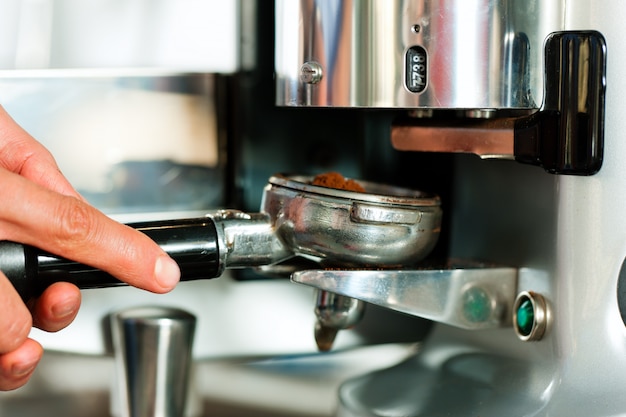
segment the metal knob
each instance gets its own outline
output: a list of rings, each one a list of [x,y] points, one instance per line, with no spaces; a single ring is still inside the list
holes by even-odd
[[[192,350],[196,321],[195,316],[183,310],[160,307],[140,307],[122,311],[113,315],[111,323],[119,387],[120,413],[121,417],[181,417],[185,415],[192,358]]]

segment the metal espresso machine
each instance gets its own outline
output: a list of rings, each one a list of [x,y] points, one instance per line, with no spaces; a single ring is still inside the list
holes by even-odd
[[[622,164],[626,149],[620,139],[626,120],[617,112],[625,85],[617,77],[626,60],[621,31],[626,5],[616,0],[600,3],[583,0],[292,0],[224,2],[92,3],[65,0],[40,8],[44,2],[16,1],[24,22],[30,12],[41,31],[18,30],[18,46],[48,44],[50,49],[15,48],[15,57],[0,75],[3,105],[47,147],[76,148],[89,163],[76,168],[77,188],[101,209],[151,236],[180,263],[184,281],[170,294],[158,297],[124,286],[107,274],[13,242],[0,242],[0,266],[26,301],[54,281],[70,281],[85,289],[82,309],[74,324],[57,335],[34,334],[54,355],[24,391],[0,396],[0,415],[41,415],[35,404],[48,404],[54,415],[153,416],[287,415],[356,417],[385,416],[618,416],[626,413],[622,387],[626,382],[626,250]],[[95,187],[81,183],[101,160],[113,161]],[[358,190],[316,182],[320,176],[336,173],[358,185]],[[32,121],[34,92],[47,103]],[[127,31],[111,39],[105,18]],[[70,145],[45,141],[50,132],[73,140]],[[226,52],[215,53],[228,44],[238,55],[225,68]],[[402,351],[356,349],[399,344]],[[114,49],[101,39],[121,41]]]
[[[390,111],[387,135],[379,134],[398,151],[436,158],[448,154],[449,190],[443,199],[445,249],[442,263],[423,261],[397,268],[333,268],[295,272],[291,280],[333,294],[431,320],[436,323],[415,357],[390,368],[353,378],[340,387],[338,416],[614,416],[626,413],[623,397],[626,337],[624,322],[624,231],[623,118],[618,113],[622,84],[618,76],[626,52],[621,45],[620,16],[626,16],[624,3],[613,1],[597,4],[585,1],[385,1],[290,1],[276,1],[276,102],[279,107],[358,108],[368,117],[374,109]],[[348,314],[348,303],[333,303],[328,295],[318,297],[318,326],[341,328],[338,311]],[[418,163],[408,168],[396,166],[403,180],[426,181]]]

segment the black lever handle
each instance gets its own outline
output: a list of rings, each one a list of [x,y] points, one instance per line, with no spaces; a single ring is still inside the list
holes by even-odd
[[[51,284],[57,282],[70,282],[83,289],[111,287],[125,284],[103,271],[44,252],[34,247],[3,240],[0,244],[0,269],[8,278],[22,298],[26,302],[39,295]],[[220,276],[223,268],[220,262],[217,229],[214,221],[209,216],[195,219],[171,220],[130,224],[130,226],[146,234],[167,252],[178,264],[181,270],[181,281],[214,278]],[[94,258],[99,255],[94,253]]]
[[[559,174],[591,175],[600,170],[603,159],[604,131],[606,44],[602,35],[595,31],[574,31],[570,32],[557,32],[550,35],[545,41],[545,99],[541,111],[517,121],[514,130],[514,154],[517,161],[541,166],[548,172]]]

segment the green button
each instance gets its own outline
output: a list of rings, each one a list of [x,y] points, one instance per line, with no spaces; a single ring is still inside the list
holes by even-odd
[[[492,314],[492,302],[491,298],[487,292],[481,288],[474,287],[467,290],[463,295],[463,314],[468,321],[474,323],[482,323],[488,321]]]
[[[526,298],[520,304],[517,310],[516,315],[517,320],[516,324],[520,334],[524,336],[530,335],[535,323],[535,316],[533,304],[530,299]]]

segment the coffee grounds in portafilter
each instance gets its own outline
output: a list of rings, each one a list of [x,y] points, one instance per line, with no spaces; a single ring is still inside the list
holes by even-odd
[[[311,184],[313,185],[343,190],[359,192],[365,192],[364,188],[354,180],[344,178],[340,173],[334,172],[329,172],[315,176]]]

